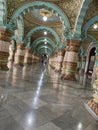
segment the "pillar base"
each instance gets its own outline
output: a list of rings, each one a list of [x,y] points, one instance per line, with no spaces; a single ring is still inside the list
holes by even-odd
[[[73,75],[71,75],[61,74],[60,78],[61,76],[61,80],[62,79],[74,81],[76,81],[76,77]]]
[[[97,122],[98,120],[98,116],[95,112],[88,104],[84,103],[84,105],[86,109],[93,117]],[[97,108],[98,110],[98,105]]]

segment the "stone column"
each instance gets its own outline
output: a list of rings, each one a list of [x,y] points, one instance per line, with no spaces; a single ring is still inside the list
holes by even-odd
[[[82,56],[81,59],[81,64],[79,72],[80,82],[81,84],[85,84],[83,82],[83,79],[85,72],[86,59],[86,56]]]
[[[54,56],[53,61],[52,68],[55,70],[57,63],[57,52]]]
[[[66,42],[67,48],[66,46],[66,51],[63,62],[62,74],[61,78],[62,77],[65,79],[72,80],[76,80],[76,78],[75,73],[76,75],[77,62],[78,58],[77,60],[79,45],[80,47],[80,41],[74,40],[67,40]]]
[[[32,62],[33,64],[37,64],[39,62],[39,58],[34,52],[33,54],[32,58],[33,56],[33,61]]]
[[[54,57],[53,55],[50,59],[49,57],[49,64],[52,69],[53,67],[53,65]]]
[[[81,67],[81,63],[82,61],[80,56],[78,56],[77,66],[76,73],[76,80],[79,81],[80,79],[80,74],[79,74]]]
[[[31,50],[27,48],[26,49],[26,50],[24,58],[24,62],[23,73],[23,78],[25,76],[27,72],[26,71],[31,69],[32,65],[32,50]]]
[[[8,64],[7,65],[10,71],[13,67],[14,60],[15,52],[15,48],[13,48],[13,44],[11,43],[9,46],[9,51]]]
[[[32,65],[32,50],[28,49],[26,49],[26,51],[24,59],[24,64],[25,66]]]
[[[56,72],[60,72],[61,70],[62,62],[63,60],[64,50],[59,50],[57,57],[56,61],[57,59],[57,61],[55,69]]]
[[[86,104],[85,105],[86,108],[94,118],[98,121],[98,46],[96,49],[96,74],[97,78],[94,83],[93,86],[94,91],[93,98]]]
[[[16,52],[15,53],[15,57],[14,66],[23,66],[24,64],[24,59],[25,51],[25,47],[22,43],[18,43],[17,46]]]
[[[0,28],[0,69],[3,70],[8,70],[7,64],[8,60],[9,52],[9,44],[11,40],[11,36],[14,34],[10,31],[8,30],[2,28],[1,30]]]

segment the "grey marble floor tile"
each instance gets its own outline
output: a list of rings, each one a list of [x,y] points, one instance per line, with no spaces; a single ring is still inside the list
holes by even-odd
[[[72,81],[62,80],[58,77],[60,76],[52,70],[51,69],[43,71],[40,67],[36,65],[37,66],[33,66],[31,70],[27,70],[25,71],[21,67],[17,69],[16,67],[13,71],[7,72],[0,71],[1,75],[0,76],[0,130],[96,130],[98,129],[98,125],[97,124],[90,114],[87,112],[83,106],[83,103],[86,102],[91,99],[92,91],[92,90],[84,88],[78,82]]]
[[[27,104],[30,108],[38,109],[40,107],[47,105],[47,103],[41,100],[36,96],[33,98],[23,99],[22,101]]]
[[[36,129],[33,130],[62,130],[54,124],[50,122]]]
[[[7,109],[3,108],[5,107],[0,106],[0,121],[9,117],[10,117],[10,115]]]
[[[73,117],[72,116],[70,112],[71,111],[67,112],[63,115],[52,121],[53,123],[63,130],[78,130],[79,124],[80,122],[81,124],[81,130],[85,130],[83,129],[85,128],[83,124]]]
[[[24,130],[23,127],[21,127],[19,123],[15,121],[12,117],[7,118],[2,120],[0,120],[0,130]]]
[[[55,118],[58,117],[52,113],[47,107],[41,107],[41,108],[34,110],[32,110],[28,112],[14,116],[14,119],[18,122],[25,128],[25,127],[32,128],[40,127],[40,126],[45,124],[49,122]]]
[[[86,128],[88,124],[93,121],[93,117],[87,112],[83,105],[82,105],[78,107],[74,107],[74,110],[71,112],[73,117],[78,120],[83,124],[84,124]]]
[[[2,106],[6,109],[7,109],[10,114],[13,115],[21,114],[22,113],[27,112],[32,109],[27,105],[27,104],[22,101],[17,99],[17,100],[14,101],[4,105]]]
[[[92,123],[88,125],[88,127],[84,130],[98,130],[98,122],[95,122],[93,125]]]

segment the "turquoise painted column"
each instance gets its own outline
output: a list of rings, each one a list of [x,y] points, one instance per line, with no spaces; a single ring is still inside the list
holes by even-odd
[[[1,27],[5,27],[5,26],[7,22],[7,13],[6,0],[0,0],[0,25]]]

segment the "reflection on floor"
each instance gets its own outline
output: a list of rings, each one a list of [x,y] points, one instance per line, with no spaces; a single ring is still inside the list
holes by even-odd
[[[14,68],[13,71],[8,72],[0,71],[0,130],[98,130],[98,125],[97,123],[92,117],[85,109],[83,105],[83,103],[88,101],[91,97],[92,93],[92,91],[84,88],[76,82],[72,81],[61,80],[57,74],[52,71],[49,67],[45,69],[45,67],[37,66],[37,65],[30,68],[29,69],[23,68],[17,68],[19,69]]]

